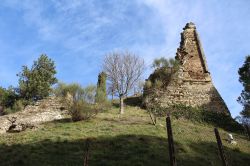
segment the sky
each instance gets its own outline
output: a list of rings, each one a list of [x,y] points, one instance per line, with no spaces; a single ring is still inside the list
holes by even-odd
[[[46,54],[55,61],[57,69],[57,78],[61,81],[68,83],[77,82],[85,86],[91,84],[96,84],[97,80],[97,75],[101,71],[102,61],[106,54],[115,51],[119,51],[128,50],[140,56],[145,60],[147,67],[144,77],[145,80],[153,70],[150,67],[154,58],[165,57],[174,57],[180,41],[180,33],[187,22],[195,22],[205,53],[209,69],[215,86],[227,104],[233,117],[237,116],[243,107],[236,100],[240,94],[243,86],[238,82],[238,68],[242,66],[246,55],[250,54],[250,0],[244,0],[134,0],[21,0],[1,0],[0,7],[0,86],[7,87],[11,85],[18,86],[18,79],[16,74],[20,72],[23,65],[31,66],[33,62],[42,54]]]

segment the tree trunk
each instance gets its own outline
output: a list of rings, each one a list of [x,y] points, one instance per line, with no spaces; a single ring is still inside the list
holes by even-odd
[[[120,96],[120,114],[124,114],[124,97],[122,96]]]
[[[155,125],[156,127],[156,118],[152,113],[150,110],[149,113],[151,120],[154,126]]]

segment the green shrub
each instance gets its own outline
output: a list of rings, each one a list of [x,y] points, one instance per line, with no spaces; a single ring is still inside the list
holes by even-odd
[[[8,89],[7,89],[0,87],[0,106],[4,107],[5,108],[13,107],[13,106],[17,99],[18,101],[19,97],[17,94],[17,90],[14,88],[10,86]]]
[[[22,111],[24,109],[24,105],[22,100],[17,100],[14,104],[12,108],[13,111],[15,112]]]
[[[70,106],[70,109],[69,110],[72,120],[75,121],[88,120],[89,119],[96,115],[98,112],[97,108],[93,105],[83,102],[85,101],[80,100],[75,102]]]
[[[21,111],[25,108],[26,104],[27,105],[31,103],[25,100],[18,100],[16,101],[15,102],[12,107],[6,107],[3,111],[3,115],[15,113]]]
[[[152,82],[149,80],[148,80],[145,82],[144,89],[150,89],[152,86]]]
[[[15,112],[13,109],[9,108],[5,108],[4,111],[4,115],[9,114],[15,113]]]
[[[112,102],[111,101],[107,101],[105,102],[96,104],[96,108],[98,108],[99,112],[107,111],[111,109],[112,105]]]
[[[153,106],[150,108],[148,108],[148,111],[157,117],[164,116],[168,114],[177,119],[185,119],[193,121],[193,122],[206,123],[214,125],[214,126],[223,128],[227,130],[234,131],[243,131],[243,127],[233,119],[230,115],[223,113],[205,110],[200,108],[195,108],[190,106],[178,105],[173,105],[173,106],[166,108],[161,107],[157,106]]]
[[[87,120],[93,117],[99,112],[105,108],[103,104],[100,108],[98,104],[94,104],[95,98],[95,90],[96,90],[95,86],[90,85],[90,86],[85,87],[85,88],[80,85],[75,83],[71,84],[69,84],[59,83],[55,89],[54,92],[57,96],[62,98],[62,102],[65,106],[67,110],[68,110],[73,121]]]
[[[163,85],[163,82],[162,81],[157,79],[158,80],[155,80],[154,86],[156,89],[160,89]]]

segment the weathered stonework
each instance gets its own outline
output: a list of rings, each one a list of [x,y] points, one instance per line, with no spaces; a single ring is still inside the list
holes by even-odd
[[[195,25],[193,23],[189,23],[182,29],[184,30],[181,34],[181,39],[180,46],[177,50],[176,56],[175,58],[180,61],[180,66],[178,70],[171,78],[171,79],[166,87],[158,91],[153,91],[154,95],[152,95],[157,102],[163,107],[167,107],[176,104],[180,104],[188,106],[199,107],[203,108],[209,111],[225,112],[223,113],[230,114],[227,107],[225,103],[216,89],[213,84],[207,65],[204,53]],[[147,93],[145,98],[149,97],[151,93]]]
[[[51,97],[44,99],[35,103],[35,105],[30,105],[28,106],[22,111],[8,115],[0,116],[0,134],[8,132],[18,132],[23,131],[28,128],[35,128],[40,124],[46,122],[57,120],[64,119],[68,113],[67,110],[63,110],[64,107],[61,102],[59,98],[54,97]]]

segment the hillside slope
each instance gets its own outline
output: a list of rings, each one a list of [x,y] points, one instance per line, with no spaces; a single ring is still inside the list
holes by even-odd
[[[118,108],[114,108],[107,112],[98,114],[96,118],[89,121],[75,123],[68,120],[63,120],[47,123],[34,130],[31,129],[20,133],[12,133],[0,135],[0,165],[83,165],[85,150],[86,140],[90,141],[89,158],[89,165],[94,166],[98,165],[103,166],[123,166],[127,165],[138,166],[162,166],[169,165],[167,137],[164,118],[160,119],[156,127],[152,125],[149,116],[145,111],[135,107],[127,107],[123,116],[118,115]],[[213,130],[213,126],[190,122],[186,120],[173,120],[172,123],[176,152],[177,163],[182,166],[189,165],[220,166],[221,162],[218,153],[217,146]],[[219,128],[227,158],[230,165],[245,166],[249,165],[250,161],[250,143],[245,136],[233,133],[238,145],[230,145],[226,140],[227,132]]]

